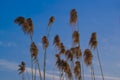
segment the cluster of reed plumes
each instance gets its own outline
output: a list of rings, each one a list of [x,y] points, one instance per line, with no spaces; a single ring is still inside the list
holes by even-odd
[[[72,39],[71,37],[73,44],[72,42],[72,47],[68,49],[67,48],[63,42],[61,40],[59,35],[57,35],[54,37],[53,44],[55,47],[57,51],[55,55],[56,59],[56,65],[58,69],[60,72],[60,80],[65,78],[69,80],[84,80],[84,74],[83,61],[83,57],[84,59],[84,63],[89,67],[90,65],[91,71],[91,78],[95,80],[95,77],[93,63],[93,55],[92,50],[96,50],[98,45],[97,36],[96,32],[93,32],[90,39],[89,44],[90,48],[85,49],[85,50],[82,55],[82,52],[80,44],[80,33],[78,28],[77,30],[78,25],[76,25],[78,22],[78,14],[76,10],[77,9],[72,9],[70,13],[70,24],[74,25],[74,31],[72,33]],[[36,80],[36,72],[37,68],[38,68],[40,80],[46,80],[46,75],[45,77],[46,71],[46,64],[47,54],[47,50],[50,44],[49,40],[49,36],[51,29],[51,27],[55,21],[55,17],[53,16],[50,17],[49,21],[47,27],[48,25],[48,31],[46,35],[42,37],[42,41],[44,53],[44,59],[43,76],[42,78],[40,67],[38,56],[39,52],[38,48],[33,39],[34,27],[33,23],[31,18],[27,18],[27,19],[21,16],[15,19],[15,23],[16,23],[22,27],[23,32],[29,34],[30,36],[31,43],[30,48],[31,62],[32,80]],[[23,76],[22,80],[26,79],[24,78],[25,66],[26,68],[25,62],[21,62],[21,64],[19,66],[19,74],[23,74]],[[100,63],[101,72],[103,73],[102,70],[100,60],[100,58],[98,54],[99,65]],[[104,80],[104,78],[102,73],[103,80]],[[97,51],[98,53],[98,50]]]
[[[55,55],[57,59],[56,62],[57,67],[59,70],[62,76],[61,75],[61,79],[64,75],[63,76],[64,73],[67,74],[67,78],[70,80],[73,80],[74,79],[73,74],[73,72],[76,77],[76,79],[81,80],[82,79],[81,72],[81,65],[79,60],[82,56],[82,52],[80,48],[81,47],[77,45],[76,47],[73,47],[67,50],[66,49],[64,45],[61,41],[59,35],[56,35],[54,39],[53,45],[54,44],[58,51],[58,54]],[[65,59],[61,59],[61,56],[65,56],[67,58]],[[75,66],[73,65],[76,64]]]
[[[56,59],[57,57],[56,64],[57,68],[61,71],[61,75],[63,75],[63,73],[64,71],[66,75],[67,73],[67,78],[68,76],[69,80],[72,80],[72,73],[69,65],[68,62],[62,59],[61,59],[59,54],[56,54]],[[63,76],[61,76],[61,77],[62,77]]]
[[[34,30],[34,26],[31,18],[29,18],[25,19],[25,18],[21,16],[15,19],[15,23],[16,23],[21,26],[22,26],[22,28],[24,32],[25,33],[33,35]]]

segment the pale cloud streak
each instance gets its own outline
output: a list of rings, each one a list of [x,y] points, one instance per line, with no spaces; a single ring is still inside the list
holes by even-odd
[[[2,66],[6,71],[6,69],[11,70],[17,70],[18,68],[18,64],[16,63],[5,60],[0,59],[0,66]],[[59,78],[59,76],[51,74],[46,73],[46,77],[50,79],[53,79],[54,76],[54,79],[58,80]],[[120,80],[120,77],[106,76],[105,75],[105,79],[108,80]],[[31,68],[27,67],[26,70],[30,75],[31,73]],[[97,75],[96,74],[96,79],[101,79],[101,76]],[[51,72],[55,74],[58,74],[58,71],[50,71]],[[90,78],[92,76],[85,74],[85,77]],[[36,73],[38,73],[35,75],[39,76],[39,71],[37,69]],[[43,78],[43,71],[41,71],[42,76]],[[49,72],[49,71],[48,71],[48,72]]]
[[[4,42],[0,41],[0,47],[15,47],[16,45],[16,43],[12,42]]]

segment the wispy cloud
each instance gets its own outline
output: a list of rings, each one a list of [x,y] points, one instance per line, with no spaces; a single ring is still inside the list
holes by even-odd
[[[3,47],[15,47],[16,45],[16,43],[12,42],[4,42],[0,41],[0,46]]]
[[[0,66],[2,66],[6,69],[13,70],[17,70],[18,68],[18,64],[16,63],[5,60],[0,59]],[[58,80],[59,78],[59,76],[51,74],[51,73],[58,74],[58,71],[50,71],[50,75],[49,72],[49,70],[47,74],[46,72],[46,77],[50,79],[53,79],[54,76],[54,79]],[[106,76],[105,75],[105,79],[108,80],[120,80],[120,77]],[[31,74],[31,68],[27,67],[26,70],[27,72]],[[97,75],[96,74],[96,79],[101,79],[101,76]],[[85,74],[85,77],[90,78],[92,76]],[[36,73],[38,73],[35,75],[39,76],[39,71],[37,69]],[[42,75],[43,77],[43,71],[41,71]]]
[[[18,68],[18,64],[16,63],[5,60],[0,59],[0,66],[4,67],[6,69],[13,70],[17,70]],[[54,79],[59,79],[59,76],[53,75],[46,73],[46,77],[52,79],[54,76]],[[30,75],[32,73],[31,68],[27,67],[26,70]],[[39,71],[37,69],[36,74],[38,77],[39,75]],[[41,71],[42,76],[43,78],[43,71]],[[34,72],[36,71],[34,70],[33,70]]]

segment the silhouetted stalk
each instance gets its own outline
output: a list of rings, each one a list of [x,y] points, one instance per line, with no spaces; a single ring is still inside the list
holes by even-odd
[[[81,57],[81,61],[82,71],[81,69],[82,73],[82,80],[84,80],[84,70],[83,63],[83,59]]]
[[[31,66],[32,76],[32,80],[34,80],[33,73],[33,64],[32,53],[31,54]],[[31,42],[33,42],[32,35],[33,34],[30,34],[30,38]]]
[[[49,28],[48,29],[47,38],[48,38],[51,31],[51,27]]]
[[[47,80],[45,79],[46,67],[46,53],[47,49],[45,47],[44,59],[44,79],[42,80]]]
[[[30,39],[32,43],[33,41],[32,34],[30,34]]]
[[[33,65],[32,54],[31,55],[31,66],[32,76],[32,80],[33,80]]]
[[[93,80],[95,80],[94,68],[93,63],[91,66],[92,76]]]
[[[93,76],[92,67],[91,68],[91,80],[93,80]]]
[[[39,74],[40,80],[42,80],[42,77],[40,67],[39,62],[37,57],[37,62]]]
[[[60,80],[62,80],[63,71],[60,71]]]
[[[28,71],[26,70],[27,75],[28,79],[29,80],[30,80],[30,77]]]
[[[35,69],[34,80],[36,80],[36,71],[37,69],[35,64]]]
[[[22,75],[22,80],[25,80],[25,76],[23,72]]]
[[[102,65],[100,60],[98,48],[97,49],[97,55],[100,67],[102,78],[104,80],[103,70],[102,69]]]

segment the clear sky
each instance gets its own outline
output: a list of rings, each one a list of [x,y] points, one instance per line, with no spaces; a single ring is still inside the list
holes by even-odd
[[[72,40],[71,42],[72,36],[71,37],[72,32],[72,28],[69,23],[71,9],[75,8],[78,12],[79,20],[79,28],[81,36],[81,39],[80,37],[82,52],[86,48],[87,48],[90,37],[92,32],[97,32],[98,36],[99,46],[99,50],[104,72],[105,78],[105,80],[120,80],[120,36],[119,38],[120,32],[120,0],[0,0],[0,80],[20,80],[20,76],[19,76],[17,71],[18,67],[17,66],[21,61],[25,61],[27,63],[27,67],[30,68],[30,53],[29,49],[30,45],[30,41],[29,36],[24,34],[21,28],[16,24],[14,22],[15,19],[20,16],[25,16],[23,17],[27,18],[31,17],[34,23],[35,29],[33,38],[35,42],[39,48],[39,58],[41,66],[41,69],[43,69],[43,52],[42,48],[41,41],[42,36],[46,35],[47,31],[47,26],[49,19],[51,16],[55,16],[56,19],[51,31],[49,39],[50,41],[50,46],[48,50],[47,57],[47,66],[48,80],[52,80],[49,75],[55,68],[55,60],[56,60],[54,56],[55,52],[55,49],[52,44],[53,39],[56,34],[60,35],[61,39],[67,48],[70,48],[72,45]],[[100,72],[98,64],[97,59],[94,60],[96,74],[99,79]],[[85,69],[85,72],[86,80],[88,80],[89,76],[89,68],[88,68],[84,65]]]

